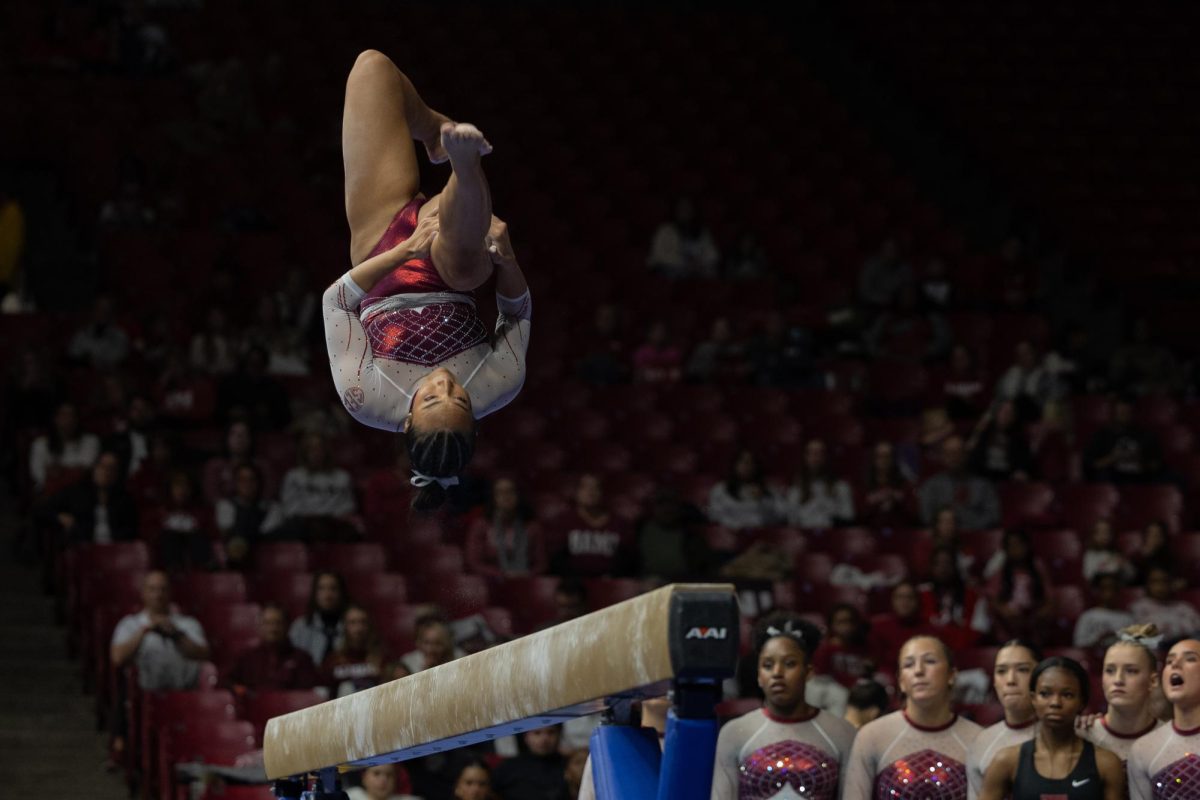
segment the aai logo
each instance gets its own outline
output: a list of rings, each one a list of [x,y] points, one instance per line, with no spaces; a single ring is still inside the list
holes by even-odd
[[[716,640],[725,640],[727,636],[727,628],[721,627],[693,627],[685,634],[685,639]]]

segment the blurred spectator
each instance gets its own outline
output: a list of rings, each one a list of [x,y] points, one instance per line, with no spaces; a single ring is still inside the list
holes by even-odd
[[[896,308],[884,310],[865,333],[864,342],[868,354],[875,358],[917,363],[935,360],[944,357],[951,344],[951,335],[947,324],[939,312],[932,310],[922,310],[918,304],[918,288],[908,282],[898,288]]]
[[[224,375],[233,372],[236,367],[238,344],[234,336],[229,333],[225,310],[217,305],[208,309],[204,328],[193,335],[190,345],[190,362],[195,369],[215,375]]]
[[[848,483],[833,474],[829,464],[825,441],[818,439],[813,439],[806,443],[803,462],[792,484],[786,491],[781,501],[781,511],[791,525],[809,529],[823,529],[852,522],[854,518],[854,508],[852,494]]]
[[[860,522],[873,528],[896,527],[910,524],[914,521],[913,502],[913,484],[911,478],[902,471],[891,442],[878,442],[873,448],[871,460],[858,504],[858,517]]]
[[[473,761],[465,765],[459,774],[454,786],[454,800],[491,800],[494,796],[492,792],[491,772],[484,761]]]
[[[624,340],[621,333],[619,308],[611,303],[602,303],[595,308],[592,334],[583,338],[583,347],[588,348],[578,363],[577,372],[581,380],[596,386],[607,386],[626,382],[629,378],[629,361]]]
[[[455,645],[451,629],[445,620],[435,615],[426,615],[417,621],[416,632],[416,645],[417,649],[406,654],[400,660],[412,675],[464,656],[464,652]]]
[[[742,344],[734,340],[732,327],[728,318],[720,316],[714,320],[709,338],[698,343],[689,358],[685,371],[686,377],[693,382],[704,383],[716,381],[723,384],[744,382],[749,369],[745,356],[745,349]]]
[[[1101,572],[1091,579],[1092,597],[1095,605],[1083,612],[1075,622],[1072,645],[1081,648],[1105,648],[1117,641],[1117,631],[1135,623],[1135,617],[1121,606],[1121,580],[1117,574]]]
[[[39,492],[61,484],[62,480],[90,467],[95,463],[100,450],[100,442],[97,436],[81,431],[78,410],[74,404],[67,402],[59,405],[54,414],[53,425],[50,432],[35,439],[30,449],[29,468],[35,490]]]
[[[1173,354],[1166,348],[1153,342],[1149,320],[1142,316],[1133,323],[1131,338],[1113,354],[1109,367],[1109,379],[1116,390],[1140,395],[1159,393],[1167,394],[1177,392],[1181,385],[1181,372]]]
[[[53,361],[32,348],[25,348],[20,351],[14,361],[2,392],[5,402],[4,426],[6,430],[13,432],[39,428],[51,422],[52,418],[51,412],[58,407],[64,392],[61,379],[52,369]]]
[[[289,641],[297,648],[307,653],[315,664],[323,664],[327,656],[342,644],[344,633],[343,613],[349,604],[349,600],[344,579],[338,573],[323,571],[314,573],[312,588],[306,613],[292,622],[289,631]]]
[[[921,415],[920,454],[919,462],[920,470],[927,475],[936,465],[944,465],[943,456],[946,442],[957,434],[957,429],[944,408],[932,407],[924,410]]]
[[[129,351],[129,337],[114,321],[113,301],[109,295],[99,295],[93,305],[90,322],[75,333],[68,347],[68,357],[74,361],[80,362],[95,369],[107,369],[117,366],[127,358]]]
[[[612,513],[606,505],[601,481],[597,474],[585,473],[580,478],[575,494],[573,507],[554,522],[552,571],[558,574],[594,577],[624,575],[632,572],[635,538],[632,526]]]
[[[280,324],[291,331],[296,341],[304,343],[314,331],[314,324],[317,317],[318,299],[316,294],[307,283],[306,275],[301,271],[293,269],[288,271],[284,277],[283,283],[273,296]]]
[[[4,188],[0,186],[0,299],[11,291],[20,287],[20,269],[25,243],[25,216],[21,203]]]
[[[1133,565],[1116,547],[1116,539],[1110,520],[1102,519],[1095,522],[1083,554],[1082,573],[1086,581],[1093,583],[1098,576],[1106,574],[1116,575],[1122,581],[1131,580],[1136,574]]]
[[[802,328],[788,326],[783,316],[778,311],[769,311],[763,316],[762,331],[748,343],[746,350],[751,367],[753,383],[757,385],[785,388],[793,388],[819,385],[824,376],[816,368],[814,348],[811,336]]]
[[[943,404],[949,417],[954,420],[974,420],[984,411],[989,402],[982,372],[977,365],[971,350],[964,345],[958,344],[951,349],[947,368],[940,375],[940,390]]]
[[[350,604],[345,608],[342,619],[343,627],[341,642],[325,659],[321,666],[322,682],[328,686],[331,698],[342,697],[376,686],[384,680],[385,657],[368,615],[360,606]]]
[[[186,471],[177,470],[170,477],[167,503],[157,512],[159,518],[154,528],[157,538],[159,564],[170,573],[211,568],[215,562],[212,545],[215,537],[215,528],[210,510],[199,502],[192,477]]]
[[[870,629],[856,606],[840,602],[831,608],[827,616],[828,635],[824,637],[813,656],[812,668],[816,674],[828,676],[847,688],[853,687],[859,680],[868,678],[874,673],[876,665],[876,654],[872,649],[869,637]]]
[[[150,202],[146,199],[141,181],[132,177],[126,177],[121,182],[117,195],[106,201],[101,205],[98,217],[99,224],[105,228],[125,230],[140,230],[153,228],[158,221],[158,214]]]
[[[649,328],[645,342],[634,351],[632,360],[633,370],[633,380],[638,383],[659,383],[678,382],[682,376],[682,366],[683,356],[680,348],[669,341],[666,322],[656,321]]]
[[[1152,482],[1159,477],[1162,468],[1161,447],[1156,436],[1136,424],[1134,417],[1134,407],[1131,400],[1121,397],[1114,402],[1112,423],[1097,430],[1088,443],[1083,455],[1085,473],[1090,481],[1106,481],[1116,483],[1137,483]]]
[[[933,549],[948,548],[956,554],[956,562],[959,572],[964,575],[969,575],[974,566],[975,559],[962,550],[957,515],[952,507],[943,507],[937,511],[933,523],[930,527],[930,544]]]
[[[883,241],[877,253],[866,260],[860,272],[858,280],[859,296],[867,305],[876,308],[890,307],[901,288],[914,282],[912,270],[908,263],[900,259],[898,244],[894,238],[890,237]]]
[[[73,543],[89,542],[102,544],[135,539],[138,530],[137,511],[132,498],[122,485],[122,470],[120,461],[114,453],[102,452],[96,459],[89,474],[53,497],[50,502],[50,507],[67,541]]]
[[[492,783],[497,794],[504,800],[549,800],[562,797],[566,792],[565,771],[566,759],[559,751],[561,730],[557,725],[527,731],[520,736],[521,753],[515,757],[502,762],[495,770]]]
[[[349,519],[356,509],[352,478],[348,472],[332,463],[325,438],[321,434],[310,433],[302,437],[299,449],[299,463],[285,474],[281,491],[281,505],[290,533],[310,538],[322,538],[344,536],[354,534]]]
[[[870,625],[870,634],[878,659],[877,668],[893,674],[897,671],[899,653],[904,643],[914,636],[933,633],[931,628],[921,614],[919,593],[915,584],[908,580],[902,580],[893,587],[890,594],[890,611],[873,616]]]
[[[887,713],[890,706],[890,701],[887,690],[884,686],[874,681],[864,681],[851,688],[847,701],[847,705],[844,718],[857,729]]]
[[[591,779],[590,770],[589,753],[587,749],[576,749],[570,751],[567,757],[567,762],[564,775],[567,786],[567,800],[578,800],[582,797],[586,800],[590,797],[594,797],[594,778],[588,794],[580,794],[584,791],[583,786],[585,778]]]
[[[953,296],[953,284],[948,275],[948,270],[945,262],[940,256],[934,256],[928,259],[920,277],[919,294],[919,304],[925,311],[944,312],[952,306]]]
[[[218,415],[222,421],[243,420],[255,430],[277,431],[286,428],[292,418],[287,392],[279,382],[267,373],[268,351],[259,346],[251,346],[242,358],[237,372],[222,379],[218,392]]]
[[[144,395],[134,394],[112,419],[111,432],[104,440],[104,448],[117,453],[130,476],[136,473],[142,464],[149,456],[150,434],[155,422],[154,408]]]
[[[569,621],[587,614],[589,610],[588,606],[586,586],[579,580],[574,578],[565,578],[559,581],[554,593],[555,617],[547,627]]]
[[[141,462],[137,471],[129,478],[127,486],[138,507],[148,507],[165,503],[170,474],[180,466],[178,455],[179,446],[175,435],[167,431],[157,430],[148,435],[148,457]]]
[[[260,347],[268,353],[266,372],[271,375],[283,375],[300,376],[309,374],[308,355],[300,333],[286,325],[279,318],[279,310],[274,297],[265,294],[260,299],[254,315],[255,324],[245,330],[245,340],[248,347]]]
[[[695,509],[683,503],[674,489],[662,488],[655,493],[649,515],[641,523],[638,530],[638,547],[641,575],[658,577],[667,580],[706,574],[711,565],[712,555],[698,526],[705,520]]]
[[[369,767],[363,770],[359,778],[361,786],[348,787],[346,791],[349,800],[422,800],[411,794],[411,783],[406,769],[400,764],[389,763]],[[488,800],[485,795],[480,800]]]
[[[1016,345],[1014,363],[1002,375],[997,384],[994,402],[1010,401],[1015,403],[1018,419],[1024,423],[1036,421],[1041,417],[1046,404],[1057,396],[1052,377],[1039,359],[1033,341],[1023,340]]]
[[[985,577],[989,578],[990,607],[997,640],[1024,639],[1038,644],[1044,641],[1048,621],[1054,609],[1047,590],[1050,580],[1044,564],[1034,556],[1028,534],[1017,529],[1005,532],[1002,550],[985,568]]]
[[[156,406],[161,417],[179,426],[188,427],[202,425],[211,421],[216,405],[215,391],[211,379],[193,369],[182,348],[171,348],[162,366],[155,388]]]
[[[1184,600],[1175,599],[1171,571],[1165,567],[1157,566],[1149,569],[1146,577],[1145,596],[1133,602],[1129,607],[1135,621],[1140,624],[1155,624],[1166,639],[1200,634],[1200,612],[1190,603]]]
[[[956,552],[949,548],[935,548],[930,556],[929,565],[930,581],[919,587],[922,617],[934,628],[936,636],[954,650],[972,646],[991,628],[986,599],[981,597],[968,585],[959,569]]]
[[[283,523],[283,516],[279,503],[263,498],[263,480],[260,472],[254,464],[246,462],[235,468],[234,490],[232,496],[218,499],[215,506],[215,521],[220,537],[224,543],[227,565],[233,568],[244,568],[250,562],[254,546]]]
[[[372,472],[368,478],[363,493],[363,513],[369,536],[385,539],[404,533],[411,506],[412,493],[411,478],[411,467],[403,440],[397,437],[393,463]]]
[[[754,280],[761,278],[767,275],[769,271],[765,249],[755,233],[747,229],[739,237],[734,252],[726,259],[724,274],[727,279],[735,281]]]
[[[249,425],[243,421],[236,421],[229,424],[225,439],[225,452],[220,456],[211,457],[205,462],[203,472],[203,489],[206,498],[211,502],[232,496],[235,491],[236,471],[239,466],[246,463],[253,464],[263,478],[270,475],[264,462],[254,455],[254,437]],[[262,491],[268,491],[265,484]]]
[[[735,457],[729,477],[713,486],[710,492],[707,513],[713,523],[736,530],[769,526],[780,520],[780,499],[768,484],[758,461],[753,452],[743,449]]]
[[[229,677],[229,683],[239,690],[260,691],[293,690],[310,689],[318,685],[320,678],[316,668],[309,654],[297,648],[288,640],[286,612],[277,604],[265,604],[261,610],[259,620],[259,643],[239,654]]]
[[[646,264],[653,271],[673,279],[716,277],[720,256],[711,233],[699,218],[694,205],[690,199],[685,198],[678,200],[673,220],[660,224],[654,234]]]
[[[136,662],[139,686],[144,690],[153,691],[190,689],[194,687],[199,673],[199,663],[207,659],[210,652],[202,627],[196,619],[171,611],[169,580],[164,572],[154,571],[146,575],[142,590],[143,609],[139,613],[127,615],[118,622],[111,640],[111,662],[117,669],[131,662]]]
[[[531,509],[519,493],[515,481],[510,478],[500,478],[493,483],[491,498],[485,507],[483,516],[475,520],[467,534],[465,558],[468,571],[491,578],[501,578],[541,574],[546,571],[547,561],[545,536]]]
[[[993,481],[1028,481],[1034,472],[1034,462],[1025,434],[1017,420],[1015,404],[1010,401],[1003,401],[991,408],[980,421],[967,444],[970,454],[970,470]]]
[[[1135,584],[1143,586],[1147,584],[1150,570],[1158,568],[1170,570],[1173,565],[1173,556],[1169,546],[1167,525],[1162,521],[1152,521],[1145,526],[1141,544],[1133,558],[1136,573]]]
[[[1000,513],[998,496],[991,482],[983,478],[969,474],[965,468],[964,444],[961,437],[953,436],[945,440],[942,449],[942,459],[945,470],[929,478],[918,490],[922,519],[928,524],[932,522],[938,510],[948,507],[954,510],[959,525],[965,530],[981,530],[994,527],[999,521]]]
[[[1053,381],[1059,396],[1078,395],[1098,391],[1104,383],[1103,365],[1096,356],[1086,328],[1078,325],[1071,325],[1067,329],[1057,347],[1046,355],[1044,366]]]

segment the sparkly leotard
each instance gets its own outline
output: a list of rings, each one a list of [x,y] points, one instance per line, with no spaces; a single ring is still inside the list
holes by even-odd
[[[982,729],[972,721],[956,717],[947,725],[934,729],[917,726],[902,712],[894,712],[865,725],[858,733],[845,769],[843,799],[855,800],[966,800],[968,788],[966,764],[968,748]]]
[[[1094,744],[1099,748],[1111,751],[1118,756],[1123,763],[1127,763],[1134,744],[1141,738],[1160,727],[1163,723],[1157,720],[1144,730],[1135,734],[1121,734],[1111,730],[1105,721],[1101,718],[1088,728],[1078,732],[1079,737]]]
[[[982,787],[984,775],[997,753],[1008,747],[1022,744],[1032,738],[1036,732],[1036,718],[1023,725],[1013,726],[1004,721],[995,724],[981,731],[970,746],[967,757],[968,789],[968,800],[974,800]]]
[[[1130,800],[1200,800],[1200,728],[1183,731],[1171,724],[1160,727],[1136,741],[1130,753],[1127,765]]]
[[[806,798],[817,800],[836,800],[839,796],[841,765],[848,756],[856,731],[847,721],[821,710],[806,720],[790,720],[774,717],[764,708],[730,721],[722,729],[718,739],[711,800],[768,800]]]

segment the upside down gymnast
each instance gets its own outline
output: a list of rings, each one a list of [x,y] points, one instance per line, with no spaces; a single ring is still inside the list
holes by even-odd
[[[413,506],[426,510],[438,507],[473,455],[477,420],[505,406],[523,386],[532,305],[527,282],[514,256],[505,223],[492,215],[490,194],[480,161],[492,148],[477,127],[453,121],[426,106],[408,78],[384,54],[368,50],[359,56],[347,80],[343,122],[346,210],[351,233],[351,269],[326,290],[323,299],[324,326],[333,379],[345,408],[359,423],[403,434],[413,470],[412,484],[420,489]],[[453,172],[442,192],[427,199],[419,193],[419,173],[414,140],[422,141],[432,163],[450,162]],[[472,293],[495,273],[498,322],[490,337],[479,318]]]

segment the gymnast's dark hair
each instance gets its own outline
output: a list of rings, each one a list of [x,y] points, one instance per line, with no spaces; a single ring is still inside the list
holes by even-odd
[[[475,443],[476,431],[473,423],[468,432],[445,429],[430,431],[418,431],[411,424],[403,434],[409,460],[413,470],[434,478],[448,478],[458,476],[472,459]],[[418,490],[412,501],[412,507],[419,511],[431,511],[440,508],[446,500],[447,490],[435,481]]]
[[[1090,700],[1090,680],[1087,672],[1079,662],[1068,657],[1057,656],[1044,659],[1034,669],[1030,677],[1030,691],[1036,691],[1037,683],[1041,675],[1048,670],[1056,668],[1066,670],[1074,675],[1079,685],[1083,708],[1087,706]]]
[[[759,620],[754,629],[753,638],[753,651],[757,656],[771,639],[779,637],[789,638],[796,642],[805,654],[806,660],[809,664],[822,638],[821,630],[811,622],[796,614],[785,612],[777,612]]]

